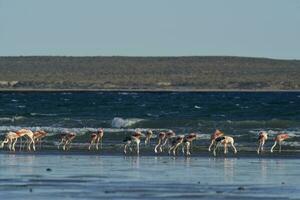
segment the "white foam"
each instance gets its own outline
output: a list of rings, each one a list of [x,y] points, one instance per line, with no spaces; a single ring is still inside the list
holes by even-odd
[[[284,141],[284,143],[282,144],[295,147],[299,147],[300,146],[300,142],[294,141]]]
[[[12,121],[12,119],[8,117],[2,117],[1,119],[0,117],[0,121],[4,122],[7,121]]]
[[[54,127],[44,126],[38,127],[40,126],[32,127],[10,126],[0,126],[0,135],[3,134],[4,134],[10,131],[16,131],[21,129],[22,128],[27,128],[33,131],[42,130],[46,131],[49,135],[52,135],[65,132],[67,131],[69,132],[73,132],[80,135],[84,134],[88,132],[95,132],[98,130],[98,126],[97,128],[91,127],[73,128],[61,127]],[[104,128],[104,132],[107,133],[119,133],[134,132],[138,129],[128,128]],[[151,129],[152,131],[156,132],[165,131],[165,129]],[[145,132],[150,129],[149,128],[139,128],[139,131]]]
[[[206,134],[198,133],[200,134],[196,134],[199,138],[200,139],[209,140],[211,136],[209,135],[211,134]]]
[[[26,106],[24,105],[19,105],[16,107],[21,108],[26,108]]]
[[[128,119],[124,119],[119,117],[114,117],[111,123],[111,124],[113,128],[123,128],[131,126],[139,122],[143,121],[143,119],[133,118]]]
[[[300,130],[269,130],[258,129],[254,130],[250,130],[249,133],[254,134],[255,134],[256,137],[260,131],[265,131],[267,132],[269,136],[275,136],[279,133],[286,133],[290,136],[288,137],[300,137]]]
[[[57,114],[51,113],[30,113],[31,116],[57,116]]]
[[[20,116],[15,116],[13,117],[2,117],[0,118],[0,122],[14,122],[14,121],[23,119],[26,117]]]
[[[145,114],[150,117],[159,117],[159,115],[150,113]]]

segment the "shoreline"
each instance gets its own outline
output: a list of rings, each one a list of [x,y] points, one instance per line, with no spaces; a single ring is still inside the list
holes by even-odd
[[[141,151],[139,156],[134,153],[129,153],[125,155],[122,151],[108,150],[91,151],[74,149],[69,151],[65,151],[54,149],[45,150],[38,150],[35,152],[21,151],[11,152],[7,150],[1,150],[0,155],[12,155],[19,156],[17,155],[32,156],[99,156],[103,156],[110,157],[108,156],[119,157],[167,157],[176,159],[181,158],[186,158],[184,159],[193,158],[197,158],[220,159],[224,159],[228,158],[239,159],[299,159],[300,157],[299,151],[282,151],[281,153],[275,152],[274,153],[266,152],[258,155],[255,151],[241,151],[236,154],[234,154],[231,152],[226,155],[223,154],[223,152],[218,152],[217,156],[213,156],[213,154],[209,152],[197,152],[193,153],[189,156],[183,155],[180,152],[177,156],[169,155],[165,152],[160,154],[156,154],[153,152],[145,151]]]
[[[257,89],[259,90],[251,89],[175,89],[144,89],[41,89],[24,88],[20,89],[0,89],[0,92],[130,92],[151,93],[162,93],[166,92],[166,93],[170,92],[185,93],[193,93],[220,92],[239,92],[260,93],[266,93],[271,92],[269,93],[278,92],[293,92],[295,93],[300,92],[300,90],[290,90],[270,89]]]

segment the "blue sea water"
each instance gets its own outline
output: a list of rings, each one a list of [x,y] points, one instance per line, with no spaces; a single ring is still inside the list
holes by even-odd
[[[258,131],[265,130],[272,136],[281,131],[289,133],[291,138],[286,144],[297,148],[300,134],[300,92],[210,92],[192,93],[186,92],[182,93],[176,92],[143,92],[139,93],[131,92],[0,92],[0,136],[9,131],[25,127],[33,129],[45,129],[48,133],[54,135],[69,130],[81,134],[85,134],[95,130],[100,127],[104,128],[107,137],[113,137],[116,142],[123,140],[122,133],[129,133],[138,128],[144,130],[149,128],[155,131],[171,129],[180,134],[195,132],[199,133],[204,141],[208,139],[210,134],[217,128],[223,130],[226,134],[234,136],[239,144],[247,144],[256,140]]]
[[[300,137],[300,93],[294,92],[286,92],[250,93],[244,92],[166,93],[86,92],[72,92],[68,93],[58,92],[20,92],[16,93],[8,92],[0,92],[0,141],[5,133],[25,127],[33,130],[40,129],[46,130],[50,136],[45,139],[47,144],[54,146],[57,139],[56,135],[65,131],[75,131],[80,137],[75,138],[74,143],[80,144],[88,142],[88,138],[90,133],[100,127],[104,128],[104,147],[112,143],[119,154],[103,154],[105,148],[99,152],[89,153],[79,151],[67,152],[58,151],[18,152],[12,153],[5,150],[0,152],[0,199],[159,199],[295,199],[299,199],[300,192],[299,188],[298,151],[288,157],[286,153],[271,155],[267,153],[262,156],[238,156],[220,156],[216,158],[212,156],[197,156],[200,152],[192,152],[193,157],[153,156],[144,155],[146,149],[142,146],[141,156],[123,156],[121,148],[117,144],[122,144],[123,137],[138,128],[144,130],[151,128],[156,133],[161,130],[171,129],[180,134],[192,132],[196,132],[202,137],[192,145],[207,147],[210,134],[217,128],[221,129],[228,135],[232,135],[235,139],[237,148],[256,146],[258,130],[266,130],[272,138],[277,132],[286,132],[291,136],[285,143],[285,149],[299,150]]]
[[[0,154],[0,199],[28,199],[32,200],[39,199],[111,199],[227,199],[242,199],[246,200],[259,199],[265,200],[284,199],[299,199],[300,194],[299,185],[299,171],[297,167],[300,163],[298,159],[289,159],[223,158],[169,157],[143,156],[139,157],[107,156],[94,155],[90,156],[52,154],[46,155]]]

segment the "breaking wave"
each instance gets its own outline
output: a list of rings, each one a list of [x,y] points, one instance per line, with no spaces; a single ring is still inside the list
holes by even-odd
[[[52,113],[30,113],[31,116],[51,116],[49,117],[54,116],[58,116],[58,114]]]
[[[111,123],[111,126],[114,128],[121,128],[130,127],[142,121],[145,121],[142,119],[134,118],[128,119],[124,119],[119,117],[115,117],[115,119],[114,117]]]
[[[274,128],[278,128],[299,127],[299,122],[290,120],[272,119],[270,120],[252,120],[234,121],[228,120],[226,121],[230,126],[242,128],[260,128],[265,127]]]
[[[74,128],[61,127],[41,126],[29,127],[17,126],[0,126],[0,135],[2,135],[10,131],[16,131],[21,129],[22,128],[27,128],[33,131],[42,130],[46,131],[49,135],[53,135],[65,132],[73,132],[79,135],[83,135],[87,133],[95,132],[99,129],[97,128],[92,127]],[[111,134],[112,133],[131,133],[137,130],[138,129],[132,128],[104,128],[104,132],[107,133]],[[163,130],[165,129],[152,129],[153,131],[158,132]],[[148,130],[148,128],[139,128],[140,131],[144,131]]]
[[[12,117],[0,117],[0,122],[14,122],[15,121],[24,119],[26,117],[20,116],[16,116]]]

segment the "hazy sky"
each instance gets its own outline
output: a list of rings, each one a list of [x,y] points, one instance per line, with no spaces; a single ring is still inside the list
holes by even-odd
[[[178,56],[201,55],[226,55],[300,59],[300,0],[0,0],[0,56],[25,55],[102,55],[143,56]]]

